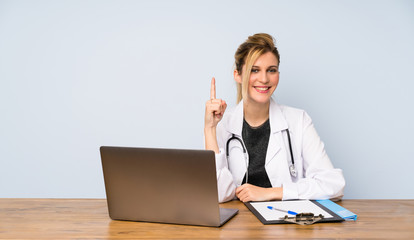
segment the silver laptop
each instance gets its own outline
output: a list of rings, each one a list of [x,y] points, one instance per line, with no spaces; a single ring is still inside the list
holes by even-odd
[[[238,213],[238,209],[219,209],[214,151],[200,150],[166,149],[142,148],[110,147],[104,146],[100,148],[109,214],[110,218],[117,220],[126,220],[152,222],[182,224],[220,227]]]

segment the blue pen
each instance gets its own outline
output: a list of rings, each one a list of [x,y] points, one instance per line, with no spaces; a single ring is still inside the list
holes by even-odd
[[[267,208],[271,210],[275,210],[287,213],[293,215],[297,215],[297,213],[292,211],[288,211],[272,207],[273,206],[267,206]]]

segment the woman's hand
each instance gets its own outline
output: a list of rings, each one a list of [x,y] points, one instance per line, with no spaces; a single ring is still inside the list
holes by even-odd
[[[216,127],[218,123],[222,118],[224,113],[227,106],[226,102],[220,99],[216,99],[215,78],[212,78],[211,85],[210,96],[210,100],[206,101],[205,114],[205,125],[204,130],[205,142],[205,146],[206,150],[212,150],[216,153],[219,153],[219,150],[217,142],[216,131]]]
[[[281,200],[283,196],[283,188],[279,187],[273,188],[264,188],[252,185],[247,183],[248,184],[244,184],[236,189],[236,195],[242,202],[257,201],[258,201]]]
[[[210,100],[206,101],[205,118],[205,128],[215,128],[220,120],[221,120],[224,113],[226,109],[227,105],[225,101],[220,99],[216,99],[216,97],[215,78],[213,76],[211,83],[210,96]]]

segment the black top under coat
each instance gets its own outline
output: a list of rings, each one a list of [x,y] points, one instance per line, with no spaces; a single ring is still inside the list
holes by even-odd
[[[248,183],[256,186],[268,188],[272,186],[269,179],[265,169],[265,163],[270,134],[270,124],[269,119],[261,125],[257,127],[251,127],[245,120],[243,121],[242,136],[245,145],[248,153],[249,158],[248,175]],[[246,183],[246,176],[245,176],[242,183]]]

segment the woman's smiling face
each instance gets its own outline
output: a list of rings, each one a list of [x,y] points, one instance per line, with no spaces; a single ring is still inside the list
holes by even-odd
[[[279,70],[278,72],[279,63],[275,55],[271,52],[267,52],[259,57],[257,59],[254,63],[251,70],[247,94],[248,92],[247,101],[251,101],[257,103],[268,103],[279,82]]]

